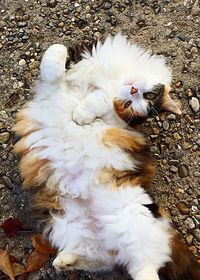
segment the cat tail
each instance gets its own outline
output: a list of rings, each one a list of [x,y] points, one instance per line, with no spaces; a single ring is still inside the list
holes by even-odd
[[[183,243],[180,240],[177,236],[173,236],[171,243],[172,251],[171,262],[166,263],[166,265],[160,269],[159,274],[161,280],[200,280],[200,264],[189,250],[187,246]]]
[[[60,44],[54,44],[49,47],[45,52],[43,56],[42,61],[40,66],[40,70],[41,80],[49,83],[53,83],[53,84],[58,82],[63,78],[65,77],[65,66],[67,61],[69,57],[68,52],[68,50],[64,45]]]

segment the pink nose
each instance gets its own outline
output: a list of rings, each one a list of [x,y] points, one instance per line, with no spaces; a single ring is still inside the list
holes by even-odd
[[[133,87],[131,89],[131,94],[134,94],[138,92],[138,89],[137,89]]]

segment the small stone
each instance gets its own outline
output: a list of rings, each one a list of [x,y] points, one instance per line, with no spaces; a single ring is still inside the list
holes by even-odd
[[[17,24],[19,28],[22,28],[27,26],[27,22],[23,21],[25,22],[18,22]]]
[[[196,229],[193,231],[193,235],[200,243],[200,229]]]
[[[29,68],[32,70],[39,68],[39,62],[34,60],[29,63]]]
[[[198,3],[196,0],[196,2],[192,8],[191,13],[192,16],[197,16],[200,12],[200,8]]]
[[[176,116],[173,114],[169,114],[166,118],[169,120],[176,120]]]
[[[157,14],[161,11],[161,6],[157,4],[155,4],[153,5],[153,9],[156,15]]]
[[[176,86],[175,84],[176,88],[181,88],[183,86],[183,82],[181,81],[176,82]]]
[[[137,21],[136,24],[141,28],[145,26],[145,19],[141,19]]]
[[[186,93],[188,97],[192,97],[193,96],[193,92],[190,88],[186,90]]]
[[[47,2],[47,6],[51,8],[52,8],[56,7],[57,3],[57,1],[55,0],[48,0]]]
[[[195,176],[193,177],[200,177],[200,172],[198,171],[194,171],[193,175]]]
[[[169,137],[165,137],[165,142],[166,144],[170,144],[171,142],[171,138]]]
[[[183,165],[178,168],[178,173],[180,178],[184,178],[188,176],[188,170],[187,166]]]
[[[179,133],[174,133],[173,135],[175,139],[181,139],[181,135],[180,137]]]
[[[186,238],[186,242],[188,245],[192,245],[193,237],[192,235],[188,235]]]
[[[19,66],[23,66],[26,65],[26,61],[23,59],[21,59],[18,63]]]
[[[0,185],[0,190],[1,190],[5,188],[5,185],[1,184]]]
[[[176,204],[177,207],[180,213],[184,215],[187,215],[190,211],[185,202],[180,202]]]
[[[199,101],[196,97],[192,97],[189,102],[189,104],[194,112],[197,113],[199,110],[200,106]]]
[[[179,164],[179,160],[177,159],[170,159],[169,162],[170,165],[173,165],[177,167]]]
[[[171,165],[169,169],[172,173],[177,173],[178,172],[178,168],[176,166],[172,165]]]
[[[10,209],[11,209],[9,205],[5,205],[3,208],[5,212],[10,211]]]
[[[188,217],[184,222],[185,226],[190,230],[191,230],[195,228],[195,224],[193,220],[193,219]]]
[[[154,134],[158,135],[159,133],[159,128],[158,130],[155,126],[152,130],[153,130]]]
[[[0,133],[0,144],[4,144],[4,143],[8,142],[8,141],[10,137],[10,136],[9,132],[2,132],[4,133]]]
[[[163,128],[164,130],[168,130],[170,125],[169,126],[169,122],[165,121],[163,123]]]
[[[112,6],[112,2],[108,1],[104,4],[104,9],[106,10],[111,8]]]
[[[185,41],[185,35],[184,34],[180,34],[177,36],[178,38],[179,39],[182,41]]]
[[[58,27],[61,28],[64,26],[64,22],[63,21],[58,23]]]

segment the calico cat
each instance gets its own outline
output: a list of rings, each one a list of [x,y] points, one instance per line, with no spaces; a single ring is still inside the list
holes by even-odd
[[[17,115],[17,122],[13,130],[22,137],[15,147],[15,152],[21,155],[20,169],[24,187],[33,189],[33,206],[45,222],[45,232],[53,246],[58,247],[58,254],[53,263],[54,267],[58,270],[82,269],[91,271],[111,269],[116,264],[125,265],[133,279],[138,280],[200,280],[200,268],[194,257],[179,240],[171,228],[168,219],[153,199],[151,193],[151,185],[155,170],[155,163],[143,136],[133,128],[145,121],[148,116],[162,109],[181,114],[180,110],[170,96],[171,73],[163,58],[151,54],[131,43],[123,36],[119,34],[113,37],[108,37],[102,45],[99,41],[91,50],[82,53],[81,59],[74,54],[73,58],[76,62],[65,72],[65,64],[70,58],[66,46],[56,44],[45,51],[41,64],[41,75],[35,86],[36,95]]]

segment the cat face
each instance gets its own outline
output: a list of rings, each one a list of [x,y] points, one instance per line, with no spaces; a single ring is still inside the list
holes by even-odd
[[[130,84],[120,87],[117,96],[113,101],[114,107],[119,117],[126,122],[129,126],[133,126],[141,124],[150,116],[157,115],[159,111],[164,110],[172,112],[176,114],[181,114],[180,110],[173,100],[172,100],[170,96],[170,92],[171,88],[167,85],[159,84],[155,85],[151,90],[147,91],[146,92],[141,82],[137,81],[139,82]]]

